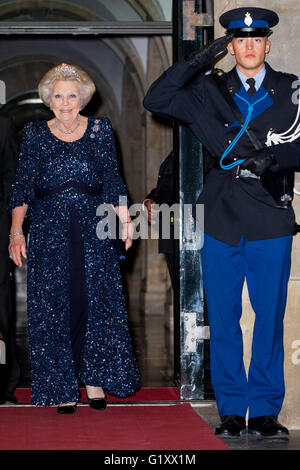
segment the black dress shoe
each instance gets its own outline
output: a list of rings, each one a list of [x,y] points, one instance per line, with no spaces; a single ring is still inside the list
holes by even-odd
[[[90,399],[87,395],[89,406],[92,408],[96,410],[103,410],[106,408],[107,402],[106,397],[100,398],[96,398]]]
[[[288,429],[281,425],[275,417],[270,415],[265,415],[267,416],[262,416],[253,418],[249,418],[248,423],[248,434],[257,435],[268,438],[274,438],[289,439],[289,434]]]
[[[69,405],[61,406],[61,405],[57,407],[57,413],[62,414],[72,414],[76,411],[77,407],[77,403],[74,405]]]
[[[18,400],[16,396],[15,397],[13,393],[11,393],[7,392],[6,395],[6,400],[7,402],[15,404],[18,403]]]
[[[221,419],[221,424],[216,428],[215,435],[222,437],[239,437],[246,433],[246,425],[245,418],[241,416],[237,415],[224,415]]]
[[[0,404],[8,404],[6,403],[16,404],[18,403],[18,399],[11,393],[6,393],[0,397]]]

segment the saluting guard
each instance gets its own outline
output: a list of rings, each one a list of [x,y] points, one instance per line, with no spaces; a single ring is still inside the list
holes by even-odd
[[[288,281],[290,273],[292,240],[295,224],[294,212],[292,207],[294,171],[299,168],[300,142],[299,106],[295,96],[295,89],[298,85],[296,76],[275,71],[265,61],[265,56],[270,52],[272,28],[279,22],[278,14],[270,10],[249,7],[231,10],[220,16],[220,22],[226,30],[226,36],[218,39],[204,49],[196,51],[164,72],[151,86],[144,100],[144,108],[161,116],[187,124],[212,156],[204,187],[196,203],[204,204],[205,228],[204,246],[201,252],[204,288],[208,310],[210,329],[211,375],[221,422],[215,432],[220,436],[240,436],[247,431],[245,416],[249,408],[248,433],[269,437],[288,438],[288,430],[277,421],[284,397],[283,350],[283,321],[286,303]],[[246,278],[251,303],[255,313],[251,363],[247,378],[244,367],[242,334],[239,322],[242,312],[242,289]],[[215,73],[203,74],[212,67],[217,58],[227,51],[236,59],[236,66],[228,73],[221,75]]]

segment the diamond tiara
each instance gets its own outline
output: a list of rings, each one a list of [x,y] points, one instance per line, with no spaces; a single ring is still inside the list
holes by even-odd
[[[77,78],[80,79],[80,77],[75,68],[63,62],[58,66],[55,69],[54,73],[58,75],[72,75]]]

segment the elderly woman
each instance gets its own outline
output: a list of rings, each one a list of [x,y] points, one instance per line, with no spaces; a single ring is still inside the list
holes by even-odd
[[[51,108],[55,117],[49,121],[28,122],[24,128],[18,170],[12,190],[9,207],[12,212],[12,221],[9,250],[11,257],[17,266],[22,266],[22,257],[27,258],[26,245],[22,227],[25,215],[29,215],[31,220],[28,253],[28,289],[27,293],[29,336],[32,377],[32,402],[36,405],[57,405],[59,413],[73,413],[79,400],[79,383],[85,384],[90,406],[95,409],[104,409],[106,405],[105,390],[112,394],[122,397],[133,394],[139,386],[140,377],[132,350],[121,282],[118,255],[115,242],[111,238],[98,239],[95,228],[99,222],[96,212],[98,206],[105,203],[114,208],[122,223],[122,237],[127,250],[132,244],[133,225],[126,205],[119,205],[119,196],[126,196],[126,189],[118,171],[113,133],[109,119],[81,116],[80,112],[88,103],[95,90],[94,84],[88,75],[78,67],[64,63],[46,72],[39,85],[39,94],[45,105]]]

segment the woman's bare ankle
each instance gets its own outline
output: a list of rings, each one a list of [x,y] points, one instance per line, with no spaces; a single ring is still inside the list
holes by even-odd
[[[102,387],[86,385],[86,389],[88,398],[90,399],[101,398],[105,398],[105,394],[102,388]]]
[[[75,406],[76,404],[76,402],[70,402],[68,403],[62,403],[57,406]]]

